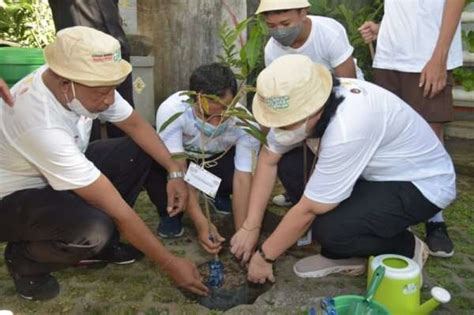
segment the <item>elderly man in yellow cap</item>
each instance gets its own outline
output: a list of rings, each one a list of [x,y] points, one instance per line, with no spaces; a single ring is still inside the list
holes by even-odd
[[[272,263],[308,229],[312,228],[314,237],[321,246],[321,254],[304,258],[294,265],[294,272],[301,277],[320,277],[337,272],[356,274],[363,272],[367,256],[388,253],[399,254],[412,258],[422,267],[429,253],[426,245],[406,228],[423,221],[449,205],[454,200],[456,193],[454,168],[451,159],[430,127],[410,106],[390,92],[368,82],[355,79],[337,79],[322,65],[313,63],[307,56],[287,55],[276,60],[260,74],[257,80],[257,91],[253,103],[253,113],[260,124],[271,128],[267,137],[267,145],[260,153],[252,186],[248,215],[244,223],[247,228],[239,230],[232,240],[232,251],[239,257],[249,257],[255,247],[265,208],[275,180],[279,161],[283,155],[302,143],[310,145],[309,138],[320,138],[320,145],[309,161],[308,180],[297,203],[290,209],[274,232],[251,257],[248,278],[255,283],[273,279]]]
[[[256,12],[263,16],[269,30],[270,38],[265,48],[264,58],[266,66],[281,56],[291,54],[301,54],[309,57],[313,62],[323,64],[339,77],[358,78],[363,80],[363,73],[356,65],[352,56],[354,49],[350,43],[345,29],[339,22],[329,17],[308,15],[310,4],[308,0],[262,0]],[[283,184],[287,191],[285,194],[278,195],[273,198],[273,203],[280,206],[290,206],[297,201],[295,192],[283,182]],[[301,175],[300,170],[290,166],[287,168],[279,168],[279,178],[288,174]],[[302,148],[296,148],[292,154],[299,154]]]
[[[190,261],[175,256],[166,249],[131,208],[146,180],[153,159],[168,171],[168,210],[172,216],[183,210],[187,199],[187,191],[182,172],[154,130],[114,89],[131,73],[131,64],[121,59],[119,42],[111,36],[91,28],[78,26],[59,31],[56,40],[45,48],[46,64],[11,88],[16,99],[14,108],[0,102],[0,237],[0,241],[8,242],[5,252],[5,261],[19,295],[29,300],[43,300],[55,297],[59,292],[59,284],[50,273],[85,260],[125,263],[133,262],[138,255],[137,250],[131,246],[119,243],[117,230],[132,244],[164,269],[178,285],[198,294],[207,294],[207,289],[202,283],[195,265]],[[96,117],[113,123],[130,137],[105,140],[88,143],[92,121]]]

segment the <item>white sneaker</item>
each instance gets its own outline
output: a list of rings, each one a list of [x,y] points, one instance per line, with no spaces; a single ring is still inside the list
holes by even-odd
[[[272,203],[278,206],[284,207],[288,207],[292,206],[292,203],[287,195],[288,194],[279,194],[281,195],[277,195],[272,199]]]
[[[356,276],[364,273],[367,265],[367,259],[363,258],[334,259],[330,259],[320,255],[314,255],[302,259],[295,263],[293,269],[296,275],[303,278],[315,278],[322,277],[334,273],[339,273]]]

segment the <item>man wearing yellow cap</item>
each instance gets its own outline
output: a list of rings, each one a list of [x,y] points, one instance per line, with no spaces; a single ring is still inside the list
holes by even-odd
[[[59,292],[59,284],[50,273],[85,260],[95,260],[119,263],[130,263],[137,257],[135,248],[117,242],[117,230],[131,243],[164,269],[179,286],[199,294],[206,294],[207,288],[201,283],[197,269],[190,261],[175,256],[164,247],[131,208],[147,178],[152,160],[161,164],[168,172],[168,210],[172,216],[183,210],[187,199],[187,192],[181,170],[155,132],[114,89],[131,73],[131,64],[121,59],[119,42],[111,36],[91,28],[78,26],[59,31],[56,40],[45,48],[45,59],[47,64],[15,85],[11,90],[16,98],[14,108],[0,102],[0,241],[8,242],[5,252],[5,260],[19,296],[32,300],[43,300],[55,297]],[[127,134],[130,138],[119,138],[88,143],[92,121],[95,117],[113,123]]]
[[[322,64],[331,70],[338,77],[358,78],[363,79],[362,71],[356,66],[352,55],[354,50],[349,41],[344,27],[337,21],[329,17],[308,15],[310,4],[308,0],[261,0],[256,13],[263,15],[271,36],[265,48],[265,65],[267,66],[280,56],[291,54],[299,54],[307,56],[314,62]],[[297,201],[292,187],[283,181],[287,193],[275,196],[272,202],[280,206],[290,206]],[[299,174],[301,170],[295,170],[291,163],[287,163],[286,158],[282,163],[290,167],[280,168],[279,178]],[[297,148],[288,156],[300,153],[301,148]]]
[[[321,245],[321,254],[304,258],[294,265],[294,272],[301,277],[320,277],[337,272],[359,274],[364,271],[367,256],[389,253],[397,254],[412,258],[422,267],[429,254],[427,246],[406,228],[429,218],[452,202],[456,194],[454,167],[449,156],[429,126],[410,106],[393,94],[371,83],[355,79],[337,79],[322,65],[312,63],[309,58],[299,55],[287,55],[276,60],[260,74],[257,80],[257,91],[253,103],[253,113],[259,123],[270,128],[266,147],[261,150],[252,184],[248,215],[244,223],[250,231],[240,229],[231,241],[233,251],[238,258],[251,256],[248,278],[255,283],[273,279],[272,262],[294,243],[311,226],[316,241]],[[290,209],[272,235],[253,253],[258,237],[258,229],[252,230],[260,225],[277,173],[278,163],[282,155],[311,138],[320,138],[318,160],[310,159],[309,179],[298,202]]]

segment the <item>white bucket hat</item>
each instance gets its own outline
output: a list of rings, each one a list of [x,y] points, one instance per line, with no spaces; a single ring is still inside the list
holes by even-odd
[[[264,12],[282,10],[289,10],[294,9],[307,8],[311,6],[308,0],[261,0],[258,8],[255,14],[260,14]]]
[[[330,71],[324,65],[313,63],[310,58],[302,55],[293,54],[279,57],[260,73],[257,79],[256,94],[253,100],[252,108],[255,119],[262,125],[268,127],[278,127],[287,126],[302,120],[317,112],[323,107],[331,92],[333,83]]]
[[[123,82],[132,70],[131,64],[121,58],[120,43],[113,37],[95,29],[82,26],[76,26],[61,30],[57,34],[56,40],[47,46],[44,51],[45,60],[50,69],[60,76],[70,80],[90,87],[118,85]]]

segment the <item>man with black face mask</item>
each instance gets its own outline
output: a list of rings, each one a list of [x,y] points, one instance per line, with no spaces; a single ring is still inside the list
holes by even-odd
[[[363,73],[356,65],[352,55],[354,49],[349,42],[346,31],[340,23],[333,19],[327,17],[307,15],[311,3],[306,0],[280,1],[276,0],[262,0],[255,14],[263,14],[266,23],[271,37],[265,48],[265,65],[267,66],[280,56],[291,54],[300,54],[309,57],[313,62],[323,64],[338,77],[342,77],[363,79]],[[273,203],[280,206],[291,206],[295,201],[286,193],[273,197]]]
[[[326,17],[308,15],[310,3],[306,0],[280,1],[276,0],[261,0],[260,4],[255,14],[263,14],[266,23],[271,37],[265,48],[265,63],[267,67],[274,60],[282,55],[291,54],[301,54],[307,56],[314,62],[320,63],[331,69],[334,74],[339,77],[349,77],[363,79],[363,74],[356,66],[352,54],[354,49],[349,42],[346,31],[340,23],[333,19]]]

